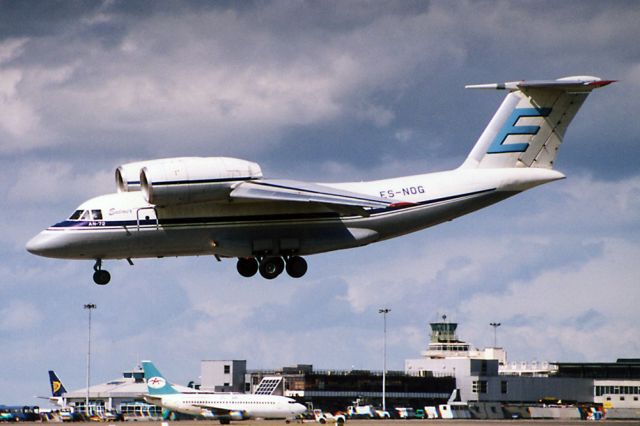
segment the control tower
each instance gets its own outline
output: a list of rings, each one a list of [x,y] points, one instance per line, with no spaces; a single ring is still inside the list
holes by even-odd
[[[427,350],[422,352],[422,356],[433,359],[455,357],[470,357],[470,344],[459,340],[456,334],[458,323],[446,322],[446,315],[442,315],[443,322],[430,323],[431,331],[431,335]]]
[[[442,322],[438,322],[430,323],[431,332],[429,342],[426,350],[421,352],[422,357],[428,359],[444,359],[455,358],[478,359],[497,359],[501,365],[506,365],[506,353],[503,348],[496,348],[492,347],[483,349],[479,349],[474,347],[468,343],[459,339],[456,333],[458,323],[447,321],[447,315],[442,315]]]

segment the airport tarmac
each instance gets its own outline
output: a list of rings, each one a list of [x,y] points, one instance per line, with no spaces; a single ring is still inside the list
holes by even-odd
[[[639,426],[639,420],[601,420],[596,422],[581,420],[468,420],[361,420],[350,420],[346,423],[356,426],[399,426],[429,426],[433,425],[462,426],[468,426],[473,425],[480,426],[502,426],[506,425],[523,426],[535,425],[572,426],[580,424],[603,424],[624,426],[628,425]],[[149,422],[145,421],[141,422],[104,422],[109,425],[126,424],[137,424],[153,426],[218,426],[221,424],[216,421],[200,420],[198,421],[189,421]],[[281,420],[249,420],[231,422],[231,425],[246,426],[286,426],[285,422]],[[82,426],[96,425],[96,422],[74,422],[73,425]],[[41,422],[21,422],[22,425],[35,424],[41,425]],[[304,421],[304,424],[312,425],[320,423]],[[301,424],[292,421],[289,425]]]

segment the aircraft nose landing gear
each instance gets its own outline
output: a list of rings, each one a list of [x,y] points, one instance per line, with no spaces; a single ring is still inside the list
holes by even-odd
[[[110,279],[110,273],[106,270],[101,269],[102,267],[102,259],[96,259],[96,262],[94,266],[94,270],[93,279],[96,284],[101,285],[105,285],[109,283]]]

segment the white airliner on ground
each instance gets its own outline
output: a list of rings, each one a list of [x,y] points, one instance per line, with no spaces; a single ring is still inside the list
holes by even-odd
[[[198,416],[211,417],[219,420],[221,424],[227,424],[232,420],[243,420],[259,418],[270,419],[292,419],[302,414],[308,409],[303,405],[291,398],[273,395],[236,394],[232,393],[209,393],[201,392],[183,393],[176,390],[172,384],[168,382],[150,361],[142,361],[145,379],[147,383],[148,395],[143,396],[147,402],[167,409],[176,412]]]
[[[259,164],[239,159],[219,157],[173,158],[124,164],[116,170],[117,193],[96,197],[80,205],[69,218],[43,231],[27,243],[26,250],[38,255],[57,258],[95,260],[94,281],[98,284],[108,284],[111,275],[101,267],[103,259],[126,259],[152,257],[204,255],[237,259],[237,270],[247,278],[258,272],[265,278],[274,279],[285,269],[291,277],[301,277],[307,271],[307,262],[300,256],[367,245],[436,225],[493,204],[533,187],[566,177],[552,168],[567,127],[590,92],[614,81],[587,76],[574,76],[556,80],[526,81],[466,86],[470,88],[508,90],[508,94],[462,165],[454,170],[366,182],[320,184],[286,180],[264,179]]]

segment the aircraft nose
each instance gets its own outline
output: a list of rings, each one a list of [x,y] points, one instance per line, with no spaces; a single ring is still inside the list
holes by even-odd
[[[26,250],[33,254],[41,256],[49,257],[53,257],[56,250],[60,248],[59,242],[51,232],[46,231],[42,231],[26,243]]]

